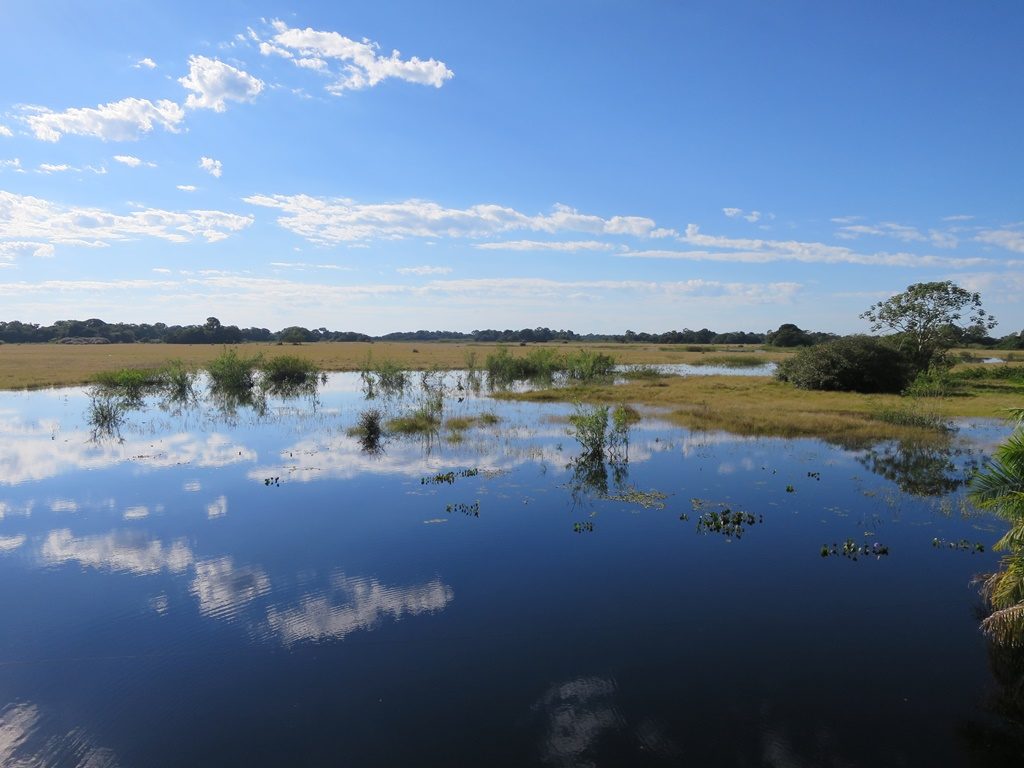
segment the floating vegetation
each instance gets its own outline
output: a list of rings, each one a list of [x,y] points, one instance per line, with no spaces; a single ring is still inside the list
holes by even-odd
[[[263,480],[265,486],[273,486],[280,487],[280,477],[265,477]]]
[[[446,512],[450,513],[455,512],[461,512],[468,516],[479,517],[479,499],[471,504],[462,503],[446,504]]]
[[[420,480],[421,484],[453,484],[456,478],[465,478],[477,476],[481,471],[477,468],[472,468],[459,471],[451,471],[444,473],[437,474],[433,476],[423,477]]]
[[[946,541],[937,537],[932,540],[932,548],[941,548],[965,551],[970,551],[972,554],[985,552],[985,547],[983,543],[979,542],[972,543],[967,539],[962,539],[958,541]]]
[[[583,522],[574,522],[573,527],[573,531],[576,533],[586,533],[593,532],[594,528],[594,525],[592,521],[587,521]]]
[[[789,484],[786,485],[785,491],[788,493],[794,493],[795,489],[793,485]]]
[[[764,522],[763,514],[756,517],[753,513],[737,510],[725,509],[720,512],[714,509],[699,516],[697,522],[697,531],[703,534],[712,533],[718,533],[730,538],[742,538],[748,527]]]
[[[817,471],[807,471],[807,477],[820,481],[821,477],[821,473]]]
[[[646,509],[664,509],[666,506],[664,501],[669,495],[655,490],[648,491],[644,491],[634,488],[628,488],[624,492],[616,494],[607,494],[603,498],[610,501],[617,501],[637,504]]]
[[[874,556],[878,559],[883,556],[889,556],[889,547],[876,542],[859,544],[849,537],[840,545],[834,543],[830,546],[823,545],[820,551],[821,557],[840,556],[855,561],[861,557]]]

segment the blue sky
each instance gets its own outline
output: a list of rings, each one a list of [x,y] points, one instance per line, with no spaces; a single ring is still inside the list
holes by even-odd
[[[92,3],[41,1],[3,8],[5,42],[0,58],[0,317],[38,322],[95,316],[111,321],[194,323],[214,314],[226,323],[277,328],[294,324],[381,333],[397,330],[548,327],[600,332],[694,328],[765,330],[786,322],[837,333],[867,330],[858,313],[914,282],[951,279],[980,293],[1003,334],[1024,329],[1024,101],[1024,5],[1014,2],[626,2],[567,0],[538,2]]]

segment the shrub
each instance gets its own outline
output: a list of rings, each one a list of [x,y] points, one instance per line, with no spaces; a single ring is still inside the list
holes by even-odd
[[[580,350],[576,352],[566,355],[562,364],[569,379],[584,381],[608,376],[614,371],[615,359],[609,355],[585,350]]]
[[[851,391],[866,393],[894,393],[902,391],[908,384],[911,369],[906,357],[894,348],[875,338],[866,336],[850,336],[803,349],[778,366],[776,378],[791,383],[798,388],[814,390]]]
[[[607,426],[609,411],[608,406],[595,406],[587,407],[577,403],[574,413],[569,417],[574,436],[581,446],[582,450],[579,460],[584,462],[588,461],[603,460],[605,452]]]
[[[357,438],[363,450],[369,453],[380,453],[384,433],[382,425],[382,413],[376,409],[369,409],[360,413],[359,417],[355,426],[348,430],[349,435]]]
[[[932,368],[918,374],[902,394],[915,397],[946,397],[958,394],[960,390],[959,382],[952,377],[947,369],[941,368]]]
[[[216,391],[235,394],[242,394],[250,392],[255,384],[255,371],[260,361],[260,357],[248,358],[241,357],[232,349],[228,349],[208,364],[207,370],[211,380],[211,387]]]
[[[273,386],[300,386],[315,381],[319,372],[316,366],[311,362],[295,356],[288,355],[276,357],[270,360],[263,366],[263,373],[265,382]]]

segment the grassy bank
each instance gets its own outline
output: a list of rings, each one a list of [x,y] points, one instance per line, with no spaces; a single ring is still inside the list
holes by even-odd
[[[999,417],[1002,409],[1021,405],[1024,400],[1024,386],[995,386],[985,383],[970,387],[960,397],[915,399],[897,396],[799,390],[769,377],[706,376],[635,380],[619,385],[602,383],[496,395],[507,399],[612,404],[624,402],[658,407],[669,420],[692,429],[729,431],[737,434],[791,437],[818,437],[844,445],[855,445],[881,439],[926,439],[940,437],[942,420],[957,417]]]
[[[179,360],[191,367],[204,367],[224,351],[221,345],[187,345],[141,344],[80,346],[50,344],[28,345],[0,344],[0,390],[80,385],[92,382],[101,372],[126,368],[159,369],[172,360]],[[322,371],[356,371],[363,367],[369,353],[375,361],[393,361],[403,368],[415,370],[465,368],[468,353],[475,353],[478,365],[504,345],[491,344],[430,342],[320,342],[301,345],[245,344],[234,347],[244,356],[270,358],[285,354],[306,360]],[[788,353],[781,351],[760,352],[753,347],[710,345],[698,351],[686,346],[599,343],[592,344],[550,344],[507,345],[511,354],[518,357],[540,348],[549,348],[560,353],[568,353],[581,349],[611,354],[619,364],[692,363],[717,353],[749,357],[753,363],[785,358]]]

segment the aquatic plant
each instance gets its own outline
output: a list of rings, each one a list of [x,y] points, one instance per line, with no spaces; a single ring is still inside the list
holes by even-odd
[[[468,516],[479,517],[479,499],[471,504],[463,503],[451,503],[446,505],[446,512],[450,513],[454,511],[461,512]]]
[[[92,428],[92,439],[97,440],[104,437],[119,436],[125,413],[125,405],[116,397],[100,388],[91,390],[87,419]]]
[[[316,383],[319,371],[316,365],[310,361],[294,356],[286,355],[269,359],[262,366],[264,385],[271,387],[297,387]]]
[[[180,360],[171,360],[161,369],[160,375],[162,390],[168,401],[178,404],[187,404],[195,401],[197,397],[196,384],[198,376],[195,370],[189,368]]]
[[[983,543],[979,542],[972,543],[967,539],[962,539],[958,541],[946,541],[937,537],[932,540],[932,548],[945,548],[953,550],[970,551],[972,554],[985,552],[985,547]]]
[[[696,524],[697,531],[703,534],[712,533],[722,534],[727,538],[733,538],[740,539],[750,526],[764,522],[763,513],[756,516],[752,513],[739,510],[734,510],[722,504],[718,504],[719,509],[712,509],[699,515]],[[708,502],[694,498],[694,510],[697,511],[706,507]]]
[[[382,449],[382,442],[384,438],[384,430],[382,424],[382,413],[376,409],[367,409],[360,413],[355,425],[346,432],[351,436],[357,438],[363,451],[370,453],[379,453]]]
[[[572,434],[580,444],[582,450],[579,459],[584,461],[589,460],[599,460],[603,461],[606,447],[606,435],[609,411],[609,406],[587,406],[577,403],[573,414],[569,416],[569,421],[572,428]]]
[[[970,500],[979,507],[993,512],[1010,524],[1009,530],[993,545],[993,549],[1006,553],[1001,561],[999,571],[983,579],[982,591],[993,611],[982,623],[982,629],[996,642],[1008,645],[1024,646],[1024,408],[1012,412],[1018,424],[1009,438],[995,450],[991,458],[970,481]]]
[[[373,399],[378,396],[390,397],[401,395],[409,383],[409,372],[399,363],[389,359],[374,361],[372,357],[372,353],[368,353],[359,370],[360,377],[363,383],[364,394],[369,399]]]
[[[820,551],[821,557],[840,556],[855,561],[862,557],[873,556],[877,559],[889,555],[889,547],[878,542],[858,544],[855,540],[848,538],[840,545],[833,543],[831,548],[827,545],[823,545]]]
[[[261,361],[260,356],[248,358],[239,356],[234,349],[225,349],[225,351],[207,365],[211,389],[216,392],[228,393],[243,398],[252,391],[256,383],[256,371]]]
[[[469,468],[469,469],[458,471],[451,471],[444,473],[440,473],[433,476],[421,477],[420,484],[453,484],[456,478],[465,478],[477,476],[480,470],[476,468]]]

